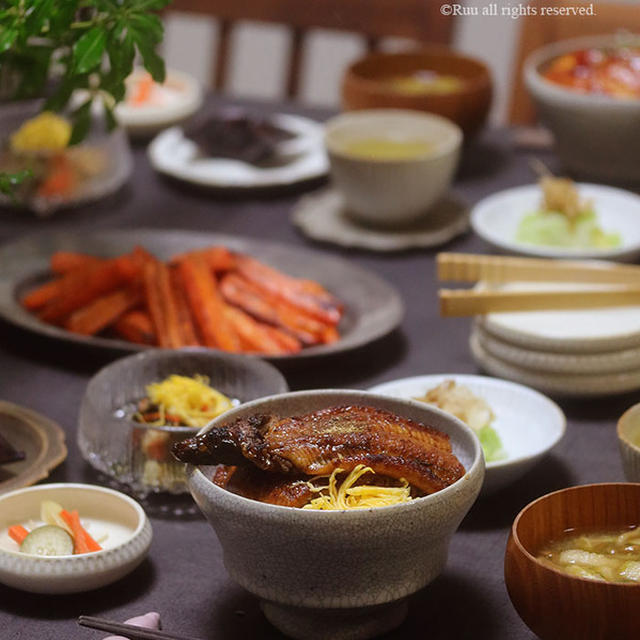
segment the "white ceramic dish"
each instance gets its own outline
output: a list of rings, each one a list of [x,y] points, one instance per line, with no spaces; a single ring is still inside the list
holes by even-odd
[[[458,383],[466,386],[490,405],[495,415],[495,419],[491,426],[496,430],[507,453],[507,459],[486,463],[485,477],[481,495],[488,495],[516,481],[539,462],[563,437],[566,426],[566,419],[561,409],[548,398],[537,392],[519,384],[482,376],[451,374],[437,374],[411,377],[380,384],[370,388],[370,392],[406,399],[415,399],[444,381],[452,379]]]
[[[618,373],[632,371],[640,369],[640,348],[634,348],[591,354],[567,353],[557,353],[521,347],[505,341],[486,332],[477,322],[474,327],[474,333],[480,345],[488,353],[510,364],[545,373],[576,374],[592,373],[596,370],[599,374]]]
[[[563,353],[591,353],[608,352],[640,346],[640,306],[578,310],[491,313],[476,319],[480,326],[490,334],[511,343],[527,348]],[[510,283],[503,286],[504,290],[531,290],[550,289],[561,290],[569,288],[574,290],[582,285],[576,284],[532,283]]]
[[[478,365],[490,374],[526,385],[552,395],[576,397],[601,397],[620,394],[640,390],[640,369],[621,373],[611,373],[604,375],[599,372],[592,374],[567,374],[542,372],[511,364],[488,353],[479,343],[476,336],[472,334],[470,338],[470,348],[473,356]]]
[[[173,127],[162,132],[149,144],[148,153],[151,164],[158,171],[177,179],[203,187],[240,189],[263,188],[285,186],[322,177],[328,172],[328,163],[323,144],[324,126],[307,118],[292,115],[276,114],[270,120],[277,126],[293,133],[297,137],[282,144],[282,151],[289,159],[278,166],[268,167],[259,167],[237,160],[217,158],[199,158],[196,144],[185,137],[181,127]]]
[[[461,129],[453,122],[437,115],[402,109],[371,109],[343,113],[327,122],[325,140],[330,162],[332,179],[346,201],[348,215],[359,222],[388,228],[411,223],[431,215],[433,205],[448,192],[458,163],[463,137]],[[352,143],[371,139],[409,143],[421,142],[427,146],[422,152],[392,159],[356,155],[349,149]]]
[[[630,482],[640,482],[640,404],[635,404],[624,413],[619,420],[617,426],[617,432],[620,454],[623,468],[626,479]]]
[[[0,496],[0,582],[12,587],[35,593],[53,594],[78,593],[108,585],[128,574],[140,564],[146,555],[152,539],[151,525],[141,506],[128,496],[113,490],[94,485],[57,483],[41,485],[17,490]],[[103,550],[89,554],[43,557],[21,553],[6,533],[9,526],[39,520],[40,504],[45,499],[56,501],[68,510],[78,510],[82,523],[90,526],[90,533],[108,532],[109,536],[103,543]]]
[[[155,89],[159,94],[156,101],[135,106],[126,100],[117,105],[115,110],[118,121],[132,136],[149,136],[165,128],[179,123],[185,120],[195,113],[201,106],[203,102],[203,94],[200,84],[192,75],[176,70],[167,70],[165,82]],[[128,98],[131,94],[135,82],[147,73],[143,68],[136,68],[126,81]]]
[[[621,246],[614,249],[576,249],[528,244],[516,240],[517,231],[520,223],[524,216],[539,209],[542,197],[541,188],[535,184],[508,189],[487,197],[474,206],[471,213],[471,224],[474,231],[487,242],[500,250],[527,255],[545,257],[582,259],[587,258],[602,258],[618,260],[630,260],[640,256],[640,196],[625,190],[593,184],[579,183],[577,187],[581,198],[592,201],[594,208],[597,213],[599,225],[607,232],[617,232],[621,239]]]
[[[347,247],[354,247],[381,252],[399,251],[414,248],[428,248],[442,245],[468,230],[469,220],[467,207],[463,202],[451,195],[436,204],[428,217],[407,227],[383,229],[364,226],[350,219],[345,213],[344,199],[336,189],[328,189],[318,194],[314,194],[303,197],[297,204],[292,214],[293,223],[300,229],[302,233],[311,239]]]

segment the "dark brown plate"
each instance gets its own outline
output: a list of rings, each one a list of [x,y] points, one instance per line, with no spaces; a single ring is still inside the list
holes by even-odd
[[[67,449],[64,442],[64,433],[58,424],[39,414],[30,410],[8,402],[0,401],[0,431],[15,448],[26,453],[25,459],[17,462],[0,465],[0,493],[4,493],[12,490],[31,485],[48,476],[49,472],[67,457]]]
[[[20,327],[60,340],[120,351],[135,351],[148,348],[118,339],[82,336],[42,322],[33,314],[22,308],[19,302],[21,296],[32,287],[50,278],[49,257],[57,250],[78,251],[104,257],[115,256],[130,251],[137,245],[141,245],[161,259],[167,259],[176,254],[193,249],[214,245],[223,245],[235,251],[246,253],[292,276],[316,280],[345,304],[345,314],[339,326],[341,338],[332,344],[309,347],[296,354],[281,356],[269,356],[264,359],[275,362],[296,360],[339,353],[365,345],[391,332],[401,322],[404,311],[401,299],[397,291],[385,281],[353,264],[332,256],[326,256],[308,249],[293,247],[247,238],[219,234],[169,230],[138,229],[104,231],[92,233],[68,233],[38,234],[0,248],[0,317]]]

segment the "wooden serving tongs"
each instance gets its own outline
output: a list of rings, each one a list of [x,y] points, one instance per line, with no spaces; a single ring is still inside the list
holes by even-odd
[[[640,266],[623,265],[599,261],[573,261],[448,253],[440,253],[437,257],[437,276],[440,281],[479,282],[486,284],[486,288],[464,289],[439,289],[440,315],[446,317],[471,316],[497,312],[583,309],[640,305]],[[520,290],[492,288],[492,286],[510,282],[537,282],[589,284],[589,288],[553,290]]]

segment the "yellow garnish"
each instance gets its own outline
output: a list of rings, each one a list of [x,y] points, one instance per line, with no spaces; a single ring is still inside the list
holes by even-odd
[[[164,381],[150,384],[146,388],[148,396],[152,403],[158,405],[160,416],[158,420],[147,424],[166,425],[165,415],[177,416],[185,426],[202,427],[219,415],[232,408],[232,403],[230,399],[210,386],[208,377],[196,374],[193,378],[179,375],[171,375]]]
[[[54,113],[45,111],[37,116],[26,121],[22,125],[10,138],[10,143],[13,150],[21,152],[32,151],[58,151],[68,147],[72,129],[68,121]]]
[[[343,473],[343,469],[335,469],[329,477],[328,485],[320,487],[313,483],[322,477],[316,478],[308,483],[311,489],[321,494],[302,507],[306,509],[329,510],[361,509],[388,506],[408,502],[412,499],[410,493],[410,487],[406,480],[401,479],[401,486],[395,487],[387,487],[371,485],[365,485],[353,486],[365,473],[374,473],[370,467],[360,464],[351,471],[338,487],[338,474]]]

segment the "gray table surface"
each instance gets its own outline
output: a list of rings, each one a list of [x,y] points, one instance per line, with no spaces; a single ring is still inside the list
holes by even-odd
[[[290,211],[303,190],[284,193],[235,196],[199,192],[161,178],[150,168],[142,147],[137,147],[134,177],[124,190],[102,202],[40,221],[18,212],[0,211],[0,242],[8,242],[29,233],[58,230],[151,227],[211,231],[272,239],[345,257],[382,276],[399,288],[408,308],[401,329],[379,343],[345,356],[286,372],[291,389],[348,387],[361,388],[403,376],[432,373],[478,373],[468,349],[469,321],[438,318],[433,251],[425,250],[385,255],[314,245],[301,236],[290,223]],[[604,400],[560,402],[569,420],[566,437],[546,460],[515,485],[497,495],[477,502],[452,540],[447,568],[435,582],[411,598],[408,620],[386,638],[480,638],[523,639],[532,637],[511,605],[503,580],[503,556],[510,524],[519,510],[535,497],[564,486],[594,482],[623,480],[615,433],[615,421],[626,408],[638,400],[638,394]],[[210,640],[281,637],[263,618],[256,599],[234,584],[224,570],[219,543],[207,523],[200,517],[179,518],[163,515],[155,504],[152,519],[154,538],[149,557],[136,571],[112,586],[90,593],[71,596],[36,596],[0,586],[0,638],[32,640],[99,638],[104,634],[78,628],[73,619],[85,613],[120,620],[152,610],[160,611],[165,629]],[[57,421],[67,433],[68,459],[51,474],[49,481],[101,481],[81,458],[75,439],[78,407],[89,377],[107,360],[103,354],[65,347],[0,324],[0,398],[34,409]],[[533,181],[526,154],[513,150],[506,131],[489,131],[466,150],[454,190],[471,205],[492,192]],[[488,248],[470,233],[445,247],[453,251],[488,252]],[[554,166],[553,157],[542,157]]]

